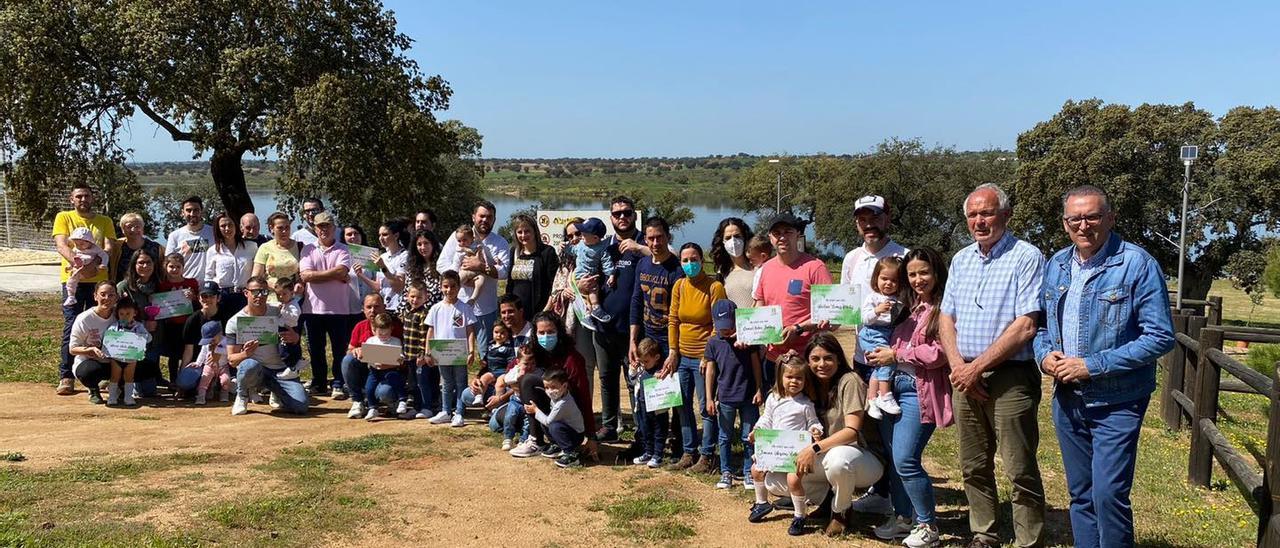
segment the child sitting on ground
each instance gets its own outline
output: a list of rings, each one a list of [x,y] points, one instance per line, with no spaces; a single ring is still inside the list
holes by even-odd
[[[498,412],[495,404],[501,401],[501,397],[510,393],[506,406],[503,429],[503,437],[502,450],[509,451],[519,442],[523,442],[529,437],[529,429],[519,392],[520,380],[524,375],[534,372],[537,368],[532,346],[528,343],[518,349],[517,363],[508,369],[504,375],[498,377],[495,384],[495,396],[500,398],[491,402],[493,412]]]
[[[94,240],[92,231],[86,227],[80,227],[73,230],[68,238],[72,246],[73,257],[69,265],[70,271],[65,287],[70,288],[62,306],[73,306],[77,302],[74,289],[80,283],[84,269],[94,258],[100,259],[97,265],[99,269],[108,269],[109,256]]]
[[[616,287],[615,266],[612,257],[608,251],[608,244],[602,240],[606,233],[603,221],[593,217],[576,225],[582,236],[582,240],[574,246],[575,262],[574,278],[578,280],[591,276],[603,275],[608,278],[606,282],[609,287]],[[609,323],[613,318],[599,306],[599,290],[585,294],[587,312],[593,318],[603,323]]]
[[[220,401],[225,402],[229,401],[229,397],[232,387],[228,357],[222,326],[219,321],[208,321],[201,325],[201,338],[198,343],[201,347],[198,357],[191,367],[202,367],[202,373],[196,400],[196,405],[205,405],[207,392],[214,378],[218,378],[221,386]]]
[[[369,421],[376,420],[379,416],[376,393],[379,385],[389,386],[397,401],[396,417],[408,413],[405,372],[402,360],[395,363],[368,363],[369,371],[364,388],[367,411],[365,419]],[[373,335],[364,342],[393,346],[402,346],[401,340],[392,334],[396,322],[389,313],[384,312],[374,316],[371,322]]]
[[[633,464],[646,465],[650,468],[655,469],[661,467],[670,422],[668,410],[650,411],[646,408],[643,380],[654,377],[663,367],[662,349],[658,343],[652,339],[646,338],[637,343],[637,356],[640,363],[632,366],[632,374],[635,378],[636,402],[636,437],[642,441],[643,454],[633,460]]]
[[[461,287],[466,288],[468,297],[462,301],[473,305],[487,283],[492,283],[487,276],[475,271],[462,269],[462,261],[468,257],[477,257],[481,259],[485,268],[494,263],[494,259],[484,245],[476,241],[474,230],[470,224],[465,224],[458,227],[454,233],[459,252],[456,256],[455,264],[451,265],[452,269],[459,273]]]
[[[907,296],[906,270],[899,257],[889,256],[878,260],[872,271],[873,292],[864,297],[861,308],[862,325],[858,332],[858,343],[862,353],[869,353],[877,348],[890,346],[889,339],[905,308],[903,304]],[[868,389],[868,404],[867,415],[879,420],[884,412],[895,416],[902,412],[892,393],[892,379],[896,368],[893,364],[875,367]]]
[[[113,406],[118,404],[122,394],[124,406],[131,406],[136,405],[134,379],[136,368],[136,360],[122,360],[113,356],[107,405]],[[134,333],[149,343],[152,338],[141,321],[137,321],[138,309],[132,298],[125,296],[116,303],[116,322],[108,328],[106,332],[117,331]],[[123,390],[120,389],[123,381]]]
[[[515,358],[515,347],[511,337],[512,333],[509,327],[501,322],[495,322],[492,331],[492,341],[485,354],[484,365],[471,387],[474,397],[472,405],[483,405],[487,396],[490,395],[490,389],[495,386],[497,379],[506,374],[511,363]]]
[[[768,397],[762,414],[747,439],[751,443],[755,444],[755,431],[762,429],[808,431],[816,442],[822,438],[824,431],[810,397],[813,388],[806,386],[807,365],[799,353],[793,350],[779,357],[779,369],[774,390]],[[798,474],[792,472],[786,474],[788,487],[794,508],[794,517],[788,531],[793,536],[802,534],[807,512],[807,500],[802,482]],[[756,497],[748,518],[751,523],[758,523],[773,510],[774,506],[769,502],[765,476],[769,471],[752,466],[751,470]]]
[[[546,372],[543,378],[543,386],[551,404],[549,412],[544,412],[532,401],[525,404],[526,413],[533,416],[546,427],[551,441],[559,447],[564,448],[561,455],[554,461],[557,466],[563,468],[577,467],[581,465],[577,449],[585,440],[585,421],[568,388],[568,374],[562,369],[553,369]]]

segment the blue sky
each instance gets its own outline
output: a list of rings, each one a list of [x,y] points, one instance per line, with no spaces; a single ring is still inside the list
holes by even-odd
[[[1280,40],[1275,40],[1280,3],[1081,2],[1069,3],[884,2],[450,2],[398,0],[386,2],[399,18],[400,29],[416,41],[410,53],[427,73],[444,75],[455,91],[451,108],[441,118],[457,118],[483,133],[485,157],[608,157],[863,152],[892,135],[965,149],[1014,148],[1018,133],[1053,115],[1065,100],[1095,97],[1124,104],[1193,102],[1219,116],[1235,105],[1280,104]],[[137,162],[190,159],[191,147],[170,141],[149,122],[138,120],[126,145],[135,148]]]

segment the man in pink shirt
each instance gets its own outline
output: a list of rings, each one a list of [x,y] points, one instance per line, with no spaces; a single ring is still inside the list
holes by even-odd
[[[333,216],[327,212],[319,212],[313,218],[317,242],[303,247],[299,263],[300,282],[305,285],[305,299],[303,303],[301,321],[307,333],[307,341],[311,358],[312,378],[310,389],[312,395],[324,395],[328,389],[328,373],[330,366],[325,354],[325,338],[329,339],[332,355],[339,359],[345,354],[352,328],[349,317],[359,310],[353,310],[349,292],[348,274],[352,264],[350,253],[346,245],[336,240],[336,230]],[[335,361],[332,368],[334,379],[330,396],[338,400],[347,399],[341,369]]]
[[[802,352],[815,330],[829,328],[829,322],[812,323],[810,316],[810,287],[814,284],[832,284],[832,277],[826,265],[820,260],[799,250],[799,240],[803,233],[805,224],[793,215],[785,212],[774,216],[768,223],[769,236],[777,254],[761,266],[760,278],[754,296],[756,306],[781,305],[783,321],[783,343],[775,345],[769,345],[766,350],[765,385],[772,386],[774,363],[779,356],[792,348]]]

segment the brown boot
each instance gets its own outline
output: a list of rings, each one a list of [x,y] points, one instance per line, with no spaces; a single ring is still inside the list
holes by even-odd
[[[713,456],[709,455],[702,455],[695,464],[690,467],[688,471],[704,474],[709,474],[714,472],[718,472],[718,465],[712,463]]]
[[[825,536],[833,537],[841,535],[846,532],[848,524],[847,513],[833,513],[824,531]]]
[[[689,468],[694,465],[695,461],[693,456],[689,454],[684,454],[677,462],[671,465],[671,470],[684,470]]]

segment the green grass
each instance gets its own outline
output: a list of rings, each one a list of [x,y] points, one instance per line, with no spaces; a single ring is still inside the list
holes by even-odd
[[[634,542],[645,543],[680,541],[694,536],[698,533],[690,524],[695,523],[702,510],[696,501],[668,491],[647,490],[641,489],[610,497],[599,497],[588,506],[589,511],[605,513],[608,521],[608,529],[611,533]]]

